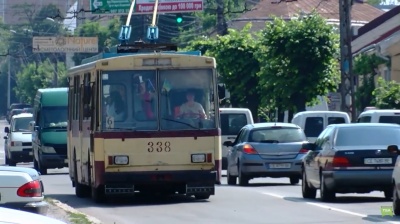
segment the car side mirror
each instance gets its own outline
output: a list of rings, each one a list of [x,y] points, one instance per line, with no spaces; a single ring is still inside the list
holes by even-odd
[[[230,147],[234,146],[233,145],[233,142],[229,141],[225,141],[223,144],[223,146]]]
[[[302,149],[305,149],[311,151],[315,151],[317,149],[317,145],[314,143],[305,143],[302,145]]]
[[[10,132],[9,127],[5,127],[4,130],[5,133],[9,133]]]
[[[9,138],[6,136],[2,137],[6,140]]]
[[[389,145],[387,149],[389,152],[390,153],[395,154],[399,154],[399,150],[397,145]]]

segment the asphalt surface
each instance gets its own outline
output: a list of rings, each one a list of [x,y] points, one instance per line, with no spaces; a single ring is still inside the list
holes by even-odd
[[[291,186],[287,178],[265,178],[252,180],[249,187],[226,186],[226,178],[223,178],[223,185],[217,186],[216,195],[205,201],[197,201],[192,198],[181,196],[173,196],[166,198],[138,196],[133,198],[116,199],[102,205],[95,204],[89,199],[81,199],[76,197],[67,173],[68,168],[61,169],[49,170],[49,175],[42,176],[46,195],[59,200],[87,214],[95,217],[105,224],[134,224],[173,223],[179,224],[196,223],[217,224],[221,223],[238,224],[248,223],[273,224],[303,223],[312,224],[322,224],[341,223],[345,224],[364,223],[400,223],[400,217],[382,216],[380,212],[381,206],[392,206],[391,202],[385,200],[382,192],[373,192],[369,194],[339,194],[336,203],[323,203],[319,201],[319,194],[316,200],[304,200],[301,195],[301,185]],[[0,141],[0,165],[4,162],[3,153],[3,141]],[[0,121],[0,130],[4,130],[5,121]],[[17,164],[21,166],[32,167],[32,164]]]

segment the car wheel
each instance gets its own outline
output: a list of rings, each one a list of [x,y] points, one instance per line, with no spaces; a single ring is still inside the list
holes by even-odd
[[[292,185],[296,185],[299,183],[299,179],[301,178],[295,177],[290,177],[290,184]]]
[[[241,170],[240,166],[239,169],[239,178],[238,176],[239,181],[239,185],[242,186],[247,186],[249,183],[249,178],[244,174],[243,173]]]
[[[326,202],[333,201],[335,198],[335,193],[334,191],[327,188],[326,186],[325,179],[324,175],[321,174],[320,189],[320,196],[322,201]]]
[[[228,169],[227,171],[227,181],[228,185],[236,185],[237,181],[237,177],[235,176],[230,175],[230,173]]]
[[[311,187],[310,186],[308,183],[305,171],[303,171],[302,183],[302,194],[303,198],[310,199],[315,199],[316,197],[316,189]]]
[[[393,189],[386,189],[384,192],[384,196],[386,200],[391,201],[393,196]]]
[[[107,198],[106,198],[104,185],[101,185],[97,187],[92,187],[91,192],[91,196],[92,200],[96,203],[102,203],[106,202]]]
[[[87,197],[89,194],[88,189],[89,187],[85,185],[78,182],[78,178],[77,169],[76,158],[74,154],[74,173],[75,189],[75,193],[77,197],[82,198]]]
[[[395,183],[394,185],[393,183],[393,211],[396,216],[400,216],[400,201],[396,187]]]

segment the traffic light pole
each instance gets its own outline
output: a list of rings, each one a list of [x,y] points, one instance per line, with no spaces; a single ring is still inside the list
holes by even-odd
[[[355,83],[354,76],[352,70],[352,56],[351,43],[352,39],[351,26],[351,11],[353,0],[339,0],[340,24],[340,47],[341,81],[340,89],[341,95],[341,110],[350,114],[353,122],[356,118],[355,91]],[[347,102],[350,96],[350,103]]]

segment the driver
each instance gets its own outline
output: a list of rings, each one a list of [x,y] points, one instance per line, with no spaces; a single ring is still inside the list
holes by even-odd
[[[197,118],[206,119],[206,116],[205,111],[201,104],[197,102],[194,101],[194,93],[190,91],[188,91],[186,95],[187,102],[181,105],[178,117],[185,118]]]

